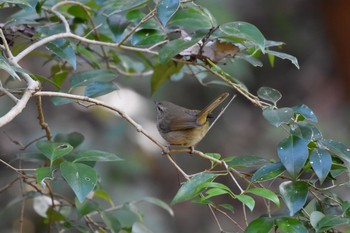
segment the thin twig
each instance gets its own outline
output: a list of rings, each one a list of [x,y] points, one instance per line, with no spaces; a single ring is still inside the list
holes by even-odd
[[[38,115],[38,119],[42,129],[45,131],[47,140],[50,141],[51,139],[52,138],[50,129],[48,125],[45,121],[44,115],[43,112],[41,96],[37,96],[37,103]]]
[[[5,88],[3,86],[0,80],[0,92],[3,92],[5,94],[12,100],[16,103],[18,103],[19,99],[17,98],[10,92]]]

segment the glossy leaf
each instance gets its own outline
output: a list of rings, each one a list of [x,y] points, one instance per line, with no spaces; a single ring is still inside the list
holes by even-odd
[[[345,224],[348,226],[349,226],[349,219],[334,215],[335,216],[329,215],[327,215],[319,221],[317,225],[318,232],[326,232],[331,229],[337,226]]]
[[[314,140],[318,141],[318,140],[322,139],[322,134],[318,128],[312,124],[309,123],[304,121],[301,121],[290,125],[291,130],[291,134],[292,134],[309,141]]]
[[[105,13],[109,14],[122,12],[132,10],[142,6],[146,4],[149,0],[119,0],[117,1],[105,1],[106,4],[105,5],[104,4],[102,9],[106,11]]]
[[[201,173],[194,176],[189,180],[182,185],[173,199],[171,203],[174,204],[192,199],[193,198],[199,194],[199,193],[203,191],[197,187],[204,183],[210,181],[217,176],[217,175],[209,173]]]
[[[159,52],[159,60],[161,63],[165,63],[177,55],[185,49],[189,48],[196,43],[204,36],[203,33],[197,33],[190,39],[192,40],[187,40],[182,38],[176,39],[169,42],[165,45],[162,48]]]
[[[165,26],[173,15],[175,14],[180,5],[180,1],[178,0],[161,0],[162,1],[159,1],[156,10],[157,8],[157,15],[159,19],[163,26]]]
[[[280,206],[280,202],[278,197],[275,193],[270,190],[263,188],[254,188],[246,190],[247,193],[251,193],[264,198],[269,200],[276,204],[278,206]]]
[[[119,89],[118,88],[117,85],[116,85],[112,82],[91,82],[86,86],[85,95],[92,98],[104,95],[114,91]]]
[[[305,118],[313,122],[317,123],[318,121],[317,117],[316,116],[312,110],[306,105],[304,104],[303,104],[293,107],[294,112],[300,114]]]
[[[171,61],[167,62],[169,63],[159,64],[154,67],[154,72],[151,78],[151,92],[154,93],[159,87],[163,83],[171,78],[171,76],[177,73],[182,69],[183,65],[183,64],[178,63]]]
[[[308,141],[304,139],[298,137],[294,135],[290,135],[290,136],[279,143],[277,152],[280,159],[282,163],[290,175],[294,178],[296,178],[303,167],[308,157]]]
[[[241,156],[239,157],[233,157],[233,159],[229,162],[228,163],[229,168],[236,167],[248,167],[262,165],[269,163],[270,162],[266,159],[258,156]]]
[[[109,162],[114,161],[112,162],[118,161],[122,161],[123,159],[112,153],[96,150],[85,150],[83,151],[79,151],[75,157],[77,158],[72,162],[90,161],[105,162]]]
[[[332,163],[332,159],[331,156],[328,151],[321,149],[314,148],[310,155],[310,156],[309,160],[312,167],[316,174],[319,179],[321,185],[326,178],[330,171]]]
[[[309,232],[305,226],[298,220],[294,218],[289,218],[286,217],[278,219],[276,221],[278,228],[281,232],[288,233],[307,233]]]
[[[265,51],[269,54],[270,54],[282,59],[286,59],[290,61],[299,69],[300,69],[300,66],[299,66],[297,58],[291,55],[285,53],[274,51],[269,50]]]
[[[65,60],[72,66],[75,71],[76,67],[76,58],[75,51],[72,45],[67,41],[63,39],[60,39],[56,40],[47,44],[46,45],[47,48],[56,55],[61,58]]]
[[[246,205],[252,212],[255,206],[255,200],[250,196],[243,194],[239,194],[241,195],[236,195],[236,198],[245,205]]]
[[[70,144],[66,143],[56,143],[49,141],[39,141],[36,145],[40,152],[46,156],[46,157],[52,161],[53,161],[66,155],[70,153],[73,149],[73,148]]]
[[[76,18],[83,21],[88,21],[90,16],[88,14],[86,10],[85,10],[80,6],[77,5],[74,5],[70,6],[67,10],[67,12]]]
[[[178,10],[172,17],[168,23],[168,26],[173,26],[188,29],[198,30],[203,29],[209,30],[210,29],[214,26],[210,16],[202,9],[198,7],[194,6],[188,6],[190,7],[183,8]]]
[[[325,215],[321,212],[317,211],[313,211],[310,215],[310,223],[315,230],[319,229],[318,228],[318,226],[317,226],[321,219],[325,217]]]
[[[275,109],[272,107],[268,107],[263,110],[263,115],[266,120],[271,124],[276,127],[278,127],[282,125],[282,124],[286,124],[290,122],[292,119],[294,112],[291,108],[283,108]]]
[[[285,167],[279,162],[276,163],[268,164],[262,167],[255,172],[251,179],[252,182],[260,182],[269,180],[273,179],[277,177],[285,171]]]
[[[283,199],[289,210],[290,216],[292,216],[300,210],[305,204],[307,199],[308,193],[308,187],[307,183],[300,181],[296,181],[294,182],[290,181],[286,181],[282,183],[281,183],[279,187],[280,194]]]
[[[114,36],[114,40],[115,42],[119,42],[121,40],[125,30],[128,26],[130,22],[124,16],[120,14],[115,14],[107,18],[107,21],[108,25]]]
[[[138,45],[138,46],[153,45],[162,41],[166,39],[166,35],[164,34],[160,31],[152,29],[141,29],[133,34],[131,37],[131,44],[135,46]]]
[[[45,180],[50,179],[52,179],[52,169],[49,167],[38,167],[35,172],[35,176],[37,184],[39,184],[43,187],[46,187]]]
[[[257,27],[249,23],[245,22],[241,22],[237,21],[238,22],[232,22],[224,24],[220,26],[220,30],[222,31],[229,36],[240,39],[245,40],[256,45],[264,54],[265,50],[265,45],[266,41],[263,35]]]
[[[349,163],[350,161],[350,148],[346,147],[343,143],[332,140],[323,140],[319,142],[328,150],[336,155],[341,159]]]
[[[273,103],[276,105],[277,102],[282,98],[282,94],[277,90],[269,87],[260,87],[257,92],[257,93],[260,98]]]
[[[85,86],[93,82],[110,82],[115,79],[116,79],[117,75],[114,70],[91,70],[87,71],[84,71],[76,73],[75,74],[71,76],[70,81],[71,87],[73,88],[81,86]]]
[[[94,188],[97,182],[97,175],[95,170],[89,166],[84,164],[78,163],[72,163],[65,161],[60,164],[60,167],[61,173],[64,178],[72,189],[80,202],[83,202],[86,197]]]
[[[271,230],[274,224],[274,220],[270,218],[265,217],[262,217],[255,219],[251,222],[250,222],[248,226],[245,230],[244,232],[247,233],[269,233]]]

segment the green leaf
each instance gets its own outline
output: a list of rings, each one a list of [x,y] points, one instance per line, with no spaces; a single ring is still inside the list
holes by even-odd
[[[290,135],[290,136],[279,143],[277,152],[280,159],[282,163],[288,172],[292,177],[292,178],[296,178],[303,167],[308,157],[308,141],[304,139],[298,137],[294,135]]]
[[[184,64],[177,63],[172,61],[168,61],[170,62],[162,64],[157,64],[154,68],[154,72],[151,79],[151,92],[154,93],[159,87],[162,84],[169,79],[170,79],[171,76],[177,73],[182,69],[183,65]]]
[[[65,60],[72,66],[75,71],[76,67],[76,58],[75,51],[73,47],[70,43],[71,42],[64,40],[66,39],[58,39],[56,40],[47,44],[46,45],[47,49],[49,50],[59,57]]]
[[[116,213],[110,212],[103,212],[102,211],[101,216],[104,222],[107,226],[108,230],[113,233],[119,233],[122,228],[121,224],[118,218],[115,214]]]
[[[99,206],[95,203],[90,201],[91,200],[86,200],[82,202],[79,202],[78,199],[75,199],[75,206],[77,210],[78,216],[78,218],[81,218],[92,212],[97,211],[99,210]]]
[[[51,160],[51,162],[66,155],[72,151],[74,149],[73,148],[70,144],[66,143],[56,143],[49,141],[40,141],[36,143],[36,145],[40,152],[46,156],[47,158]]]
[[[276,163],[268,164],[262,167],[255,172],[251,179],[252,182],[260,182],[273,179],[280,175],[281,174],[285,171],[285,167],[279,162]]]
[[[269,87],[260,87],[257,93],[260,98],[270,102],[274,103],[274,105],[282,98],[282,94],[277,90]]]
[[[254,194],[269,200],[276,204],[279,208],[280,204],[280,202],[278,197],[275,193],[270,190],[263,188],[254,188],[246,190],[246,192]]]
[[[86,59],[91,62],[90,63],[90,64],[94,69],[99,70],[101,66],[99,61],[95,54],[88,49],[81,45],[77,45],[76,49],[76,53],[81,54]]]
[[[314,140],[318,141],[318,140],[322,139],[322,134],[319,129],[315,126],[309,123],[304,121],[301,121],[290,125],[291,133],[299,137],[309,141]]]
[[[187,48],[189,48],[200,40],[204,35],[203,33],[197,33],[190,39],[192,40],[187,40],[183,38],[176,39],[169,42],[165,45],[162,48],[159,52],[159,61],[162,63],[167,63],[171,59]]]
[[[142,200],[147,202],[158,206],[165,210],[172,216],[174,216],[174,213],[170,206],[166,203],[159,199],[151,197],[146,197],[142,199]]]
[[[32,7],[28,0],[2,0],[1,3],[16,4],[23,5],[28,7]]]
[[[117,13],[124,11],[129,11],[140,7],[146,4],[149,0],[119,0],[117,1],[104,1],[105,3],[102,8],[102,9],[106,11],[105,13],[110,14],[112,13],[110,12]]]
[[[310,156],[309,160],[312,167],[316,174],[319,179],[321,185],[326,178],[330,171],[332,163],[332,159],[331,156],[328,151],[321,149],[314,148],[310,155]]]
[[[79,146],[84,140],[84,135],[78,132],[71,132],[73,133],[65,134],[60,133],[55,136],[54,141],[57,142],[62,143],[66,142],[73,146],[75,148]]]
[[[85,86],[91,83],[96,82],[104,82],[109,83],[114,80],[116,79],[117,75],[114,70],[92,70],[88,71],[84,71],[76,73],[75,74],[71,76],[70,81],[71,87],[73,88],[81,86]]]
[[[273,55],[282,59],[286,59],[291,61],[298,69],[300,69],[297,58],[291,55],[285,53],[279,52],[269,50],[265,51],[269,54]]]
[[[97,190],[95,190],[94,193],[94,198],[98,198],[102,199],[106,201],[112,206],[114,205],[114,204],[110,196],[106,191],[99,189]]]
[[[10,65],[7,61],[5,57],[3,57],[0,53],[0,70],[4,70],[14,78],[18,80],[21,80],[19,76],[17,74],[13,66]]]
[[[305,226],[299,221],[297,219],[293,218],[284,217],[284,218],[277,219],[276,222],[279,229],[280,230],[283,232],[288,233],[307,233],[309,232]]]
[[[104,95],[119,89],[118,88],[117,85],[112,82],[91,82],[86,86],[85,95],[92,98]]]
[[[178,0],[160,0],[157,5],[157,15],[159,19],[163,26],[165,26],[178,9],[180,5],[180,1]]]
[[[259,218],[258,218],[249,223],[248,227],[246,228],[244,232],[247,233],[269,233],[272,228],[274,224],[274,220],[270,218],[265,217],[261,217]]]
[[[255,204],[255,202],[253,198],[249,196],[244,194],[242,194],[234,196],[245,205],[252,211],[253,211]]]
[[[316,116],[312,110],[306,105],[304,104],[303,104],[293,107],[294,112],[300,114],[305,118],[313,122],[317,123],[318,121],[317,117]]]
[[[326,216],[319,221],[317,225],[318,231],[321,232],[326,232],[331,229],[335,227],[340,225],[347,224],[348,227],[349,225],[349,219],[347,218],[343,218],[339,216],[326,215]]]
[[[105,162],[109,162],[114,161],[112,162],[118,161],[122,161],[123,159],[112,153],[96,150],[83,150],[85,151],[80,151],[75,157],[77,158],[72,162],[90,161]]]
[[[217,176],[216,174],[206,173],[201,173],[194,176],[189,180],[182,185],[173,199],[171,203],[173,205],[177,203],[189,200],[193,198],[203,191],[197,187],[204,183],[212,180]]]
[[[56,96],[54,96],[50,98],[51,102],[56,106],[58,106],[74,102],[74,100],[69,98],[60,97]]]
[[[70,6],[67,10],[67,12],[76,18],[80,20],[87,21],[88,21],[90,16],[88,15],[87,11],[82,8],[81,6],[77,5],[74,5]]]
[[[332,140],[323,140],[319,142],[326,148],[326,149],[340,158],[340,159],[349,163],[350,161],[350,149],[343,144],[343,143]]]
[[[292,216],[300,210],[305,204],[307,199],[308,193],[308,187],[307,183],[300,181],[296,181],[294,182],[290,181],[286,181],[282,183],[281,183],[279,187],[280,194],[288,208],[290,213],[290,216]]]
[[[114,40],[115,42],[119,42],[122,38],[126,28],[127,28],[130,22],[128,21],[124,15],[119,14],[115,14],[107,18],[107,21],[108,25],[114,36]]]
[[[317,225],[320,220],[326,216],[321,212],[317,211],[313,211],[310,215],[310,223],[315,230],[319,229],[318,228]]]
[[[287,124],[292,120],[294,112],[291,108],[283,108],[275,109],[272,107],[268,107],[263,110],[263,115],[266,120],[271,124],[276,127],[278,127],[282,125],[283,124]]]
[[[208,30],[212,28],[214,26],[212,20],[212,16],[207,14],[209,13],[203,10],[203,9],[196,6],[190,6],[188,7],[182,8],[180,9],[173,15],[168,23],[168,27],[173,26],[186,29],[193,30],[197,30],[204,29]]]
[[[264,53],[265,53],[265,46],[266,40],[263,35],[256,26],[255,26],[251,24],[250,23],[237,21],[238,22],[231,22],[224,24],[220,26],[220,30],[226,34],[227,35],[235,38],[244,40],[251,43],[255,45]]]
[[[135,46],[138,45],[140,46],[153,45],[162,41],[166,39],[166,35],[160,31],[153,29],[141,29],[133,34],[131,37],[131,44]]]
[[[231,190],[230,189],[230,188],[223,184],[215,182],[206,182],[197,187],[199,188],[197,189],[203,190],[209,188],[205,193],[206,194],[204,198],[207,199],[211,198],[212,197],[227,194],[233,197],[235,196]]]
[[[89,166],[84,164],[78,163],[72,163],[65,161],[60,164],[60,167],[61,173],[64,178],[72,189],[80,202],[83,202],[86,197],[94,188],[97,182],[97,175],[95,170]]]
[[[52,179],[52,169],[49,167],[39,167],[41,168],[37,168],[35,172],[36,182],[42,186],[42,187],[46,187],[45,180],[48,179]]]
[[[241,156],[239,157],[234,157],[228,164],[229,168],[236,167],[248,167],[262,165],[267,164],[269,161],[267,159],[257,156]]]

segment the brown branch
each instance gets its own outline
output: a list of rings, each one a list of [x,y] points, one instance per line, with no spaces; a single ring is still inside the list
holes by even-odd
[[[41,96],[37,96],[37,105],[38,115],[38,119],[42,129],[45,131],[47,140],[50,141],[51,139],[52,138],[50,129],[48,125],[45,121],[44,114],[43,115],[42,101]]]

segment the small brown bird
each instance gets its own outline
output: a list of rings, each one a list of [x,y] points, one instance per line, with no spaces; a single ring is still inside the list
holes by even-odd
[[[206,134],[209,128],[209,121],[210,113],[222,103],[229,95],[226,91],[218,97],[203,109],[201,110],[193,110],[182,107],[166,101],[157,102],[157,127],[159,132],[164,139],[171,145],[178,145],[188,147],[194,147]]]

